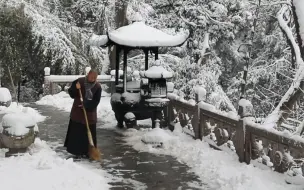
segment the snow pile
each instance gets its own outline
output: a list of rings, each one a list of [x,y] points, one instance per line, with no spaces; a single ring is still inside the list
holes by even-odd
[[[170,131],[164,130],[160,128],[155,128],[150,131],[144,134],[142,138],[142,141],[148,144],[159,143],[163,144],[172,139],[172,136]]]
[[[12,98],[10,92],[7,88],[0,87],[0,102],[7,102],[12,100]]]
[[[198,103],[199,108],[202,109],[212,112],[216,113],[215,112],[217,111],[215,107],[215,106],[212,105],[204,102],[199,102],[201,103]]]
[[[76,163],[74,163],[72,159],[66,160],[59,157],[51,148],[47,146],[46,142],[36,139],[34,144],[30,146],[30,151],[23,156],[4,158],[4,149],[0,149],[0,169],[1,187],[8,190],[14,190],[27,189],[38,190],[42,189],[47,190],[84,190],[109,189],[108,182],[100,172],[100,169],[88,169]]]
[[[238,105],[242,108],[239,111],[241,112],[239,113],[241,117],[251,117],[252,120],[254,120],[256,119],[252,117],[253,115],[253,106],[250,101],[245,99],[240,99]]]
[[[147,71],[141,71],[140,74],[142,77],[155,79],[164,78],[172,78],[173,76],[172,72],[169,72],[166,70],[161,66],[154,66],[150,67]]]
[[[301,167],[297,167],[299,168],[295,168],[291,170],[289,170],[285,173],[287,173],[286,181],[290,183],[304,186],[304,179],[302,169]]]
[[[93,34],[89,39],[89,42],[88,42],[90,46],[96,46],[98,47],[106,45],[108,42],[108,36],[106,35],[97,35]]]
[[[109,32],[109,39],[118,44],[123,45],[135,47],[148,47],[169,46],[176,46],[180,45],[185,42],[188,36],[188,32],[173,36],[165,33],[160,30],[151,27],[146,25],[142,22],[135,22],[131,24],[130,25],[119,28],[116,30]]]
[[[69,94],[66,94],[68,93],[62,91],[62,92],[59,93],[54,95],[47,95],[41,98],[40,100],[36,102],[36,104],[41,105],[50,105],[55,107],[61,110],[69,112],[69,110],[70,112],[72,107],[73,101],[74,100],[70,98]]]
[[[124,117],[126,119],[130,120],[134,120],[136,118],[134,114],[131,112],[129,112],[125,114]]]
[[[36,122],[32,117],[30,114],[20,113],[9,113],[11,114],[6,114],[2,119],[2,125],[5,131],[7,131],[10,135],[19,136],[25,135],[29,132],[29,128],[27,127],[34,127],[36,126]]]
[[[44,121],[46,117],[41,115],[38,111],[34,109],[29,107],[25,107],[20,104],[18,104],[14,102],[8,107],[0,106],[0,114],[8,114],[3,117],[4,118],[4,122],[0,124],[0,132],[4,131],[2,126],[6,126],[7,125],[12,127],[6,129],[6,130],[9,134],[16,135],[23,135],[27,133],[29,129],[24,127],[35,125],[34,126],[34,131],[36,132],[40,131],[38,129],[37,123]]]
[[[173,77],[173,73],[168,71],[165,69],[160,65],[160,61],[158,60],[154,63],[156,64],[148,69],[149,70],[144,71],[140,71],[141,78],[142,77],[147,78],[158,79],[163,78],[168,79],[166,78],[171,78]]]
[[[206,101],[206,96],[207,92],[206,92],[205,88],[204,88],[200,86],[196,86],[194,89],[197,96],[197,100],[198,102],[202,101]]]
[[[264,190],[274,189],[279,190],[303,189],[302,187],[285,184],[285,175],[269,170],[263,170],[252,165],[247,165],[238,161],[237,155],[215,150],[209,147],[209,144],[203,141],[197,140],[193,140],[193,138],[183,133],[179,124],[177,124],[174,131],[172,133],[168,131],[163,131],[166,135],[170,136],[169,140],[164,144],[163,148],[159,149],[155,148],[151,145],[147,145],[140,141],[147,132],[147,130],[138,131],[134,129],[126,132],[125,140],[136,149],[140,151],[147,151],[152,153],[169,155],[177,157],[181,162],[185,163],[192,168],[191,170],[197,174],[203,183],[208,185],[210,189],[227,190],[257,190],[255,189]]]
[[[247,107],[252,107],[252,105],[250,101],[245,99],[241,99],[238,104],[240,106],[244,108]]]
[[[25,107],[20,104],[15,103],[17,102],[12,102],[10,106],[8,107],[0,106],[0,114],[17,113],[30,115],[34,122],[35,121],[37,123],[41,122],[45,120],[45,116],[42,116],[38,111],[34,109],[29,107]]]
[[[45,96],[40,100],[36,102],[36,104],[41,105],[46,105],[53,106],[61,110],[66,112],[70,112],[73,104],[73,99],[65,92],[60,92],[60,93],[53,95],[49,95]],[[104,96],[106,95],[104,91],[103,90],[101,99],[97,109],[97,116],[103,127],[104,126],[108,126],[112,127],[115,126],[116,122],[115,116],[110,103],[110,97],[108,96]],[[103,125],[106,124],[108,125]]]

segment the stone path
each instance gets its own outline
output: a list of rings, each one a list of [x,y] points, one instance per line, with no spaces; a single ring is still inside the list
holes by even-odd
[[[189,168],[185,165],[180,163],[174,158],[170,156],[139,152],[124,143],[120,134],[119,134],[113,130],[97,129],[97,136],[98,146],[102,149],[103,157],[102,168],[110,174],[114,176],[114,180],[112,189],[115,190],[126,189],[124,190],[132,189],[165,190],[204,189],[208,189],[208,186],[201,183],[197,176],[189,172]],[[44,115],[49,117],[44,122],[39,124],[40,136],[41,139],[47,141],[54,150],[60,155],[64,157],[68,156],[65,150],[62,146],[65,138],[68,124],[69,113],[66,113],[49,106],[41,106],[33,104],[29,106],[35,108],[38,110]],[[101,167],[98,165],[93,165],[86,160],[84,160],[79,163],[89,165],[95,167]]]

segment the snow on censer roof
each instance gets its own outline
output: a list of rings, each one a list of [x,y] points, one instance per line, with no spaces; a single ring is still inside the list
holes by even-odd
[[[168,71],[161,66],[160,64],[160,60],[156,60],[155,65],[154,65],[147,70],[145,71],[140,71],[140,76],[144,78],[158,79],[163,78],[168,79],[173,77],[173,73]]]

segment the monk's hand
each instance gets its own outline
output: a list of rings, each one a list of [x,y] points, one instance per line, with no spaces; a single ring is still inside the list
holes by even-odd
[[[83,105],[78,105],[78,107],[82,109],[83,107]]]
[[[76,89],[81,89],[81,86],[79,82],[77,82],[76,85]]]

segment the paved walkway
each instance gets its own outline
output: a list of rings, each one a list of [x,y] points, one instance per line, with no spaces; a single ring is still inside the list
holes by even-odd
[[[189,172],[189,168],[185,165],[180,163],[174,158],[170,156],[139,152],[126,145],[121,139],[121,135],[112,130],[101,129],[97,129],[97,136],[98,146],[102,149],[103,157],[102,168],[110,174],[114,176],[114,182],[110,185],[113,185],[113,190],[124,189],[137,189],[165,190],[204,189],[208,189],[207,185],[201,184],[200,180],[194,174]],[[69,113],[59,111],[55,108],[47,106],[42,106],[31,104],[30,106],[39,110],[44,115],[49,117],[44,122],[39,124],[40,136],[41,139],[47,141],[56,152],[63,157],[67,157],[68,155],[63,147],[62,147],[66,133],[68,124]],[[100,167],[97,165],[95,166],[87,160],[84,160],[79,163],[95,167]],[[202,187],[206,188],[195,188],[198,186]]]

